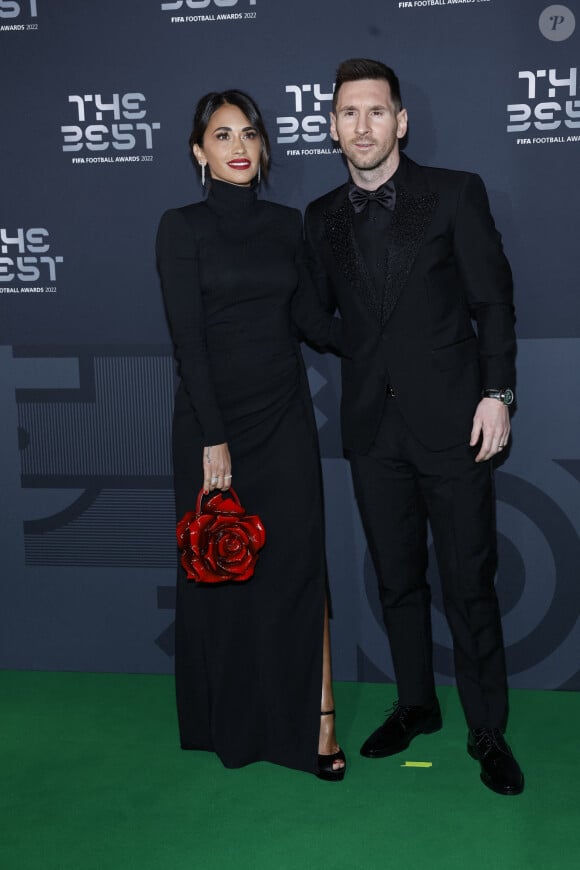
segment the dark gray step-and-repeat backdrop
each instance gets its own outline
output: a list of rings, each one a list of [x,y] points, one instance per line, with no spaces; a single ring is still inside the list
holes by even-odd
[[[263,109],[273,141],[273,169],[265,197],[299,207],[345,179],[345,164],[329,138],[328,116],[336,64],[348,56],[380,58],[398,70],[411,121],[406,153],[423,163],[475,170],[483,176],[514,272],[518,318],[518,407],[513,420],[513,444],[497,472],[500,567],[497,578],[512,686],[580,689],[580,439],[579,167],[580,163],[580,3],[549,5],[543,0],[109,0],[0,0],[0,390],[1,552],[0,663],[1,667],[166,673],[172,669],[175,552],[170,453],[173,365],[154,259],[157,219],[166,208],[197,200],[202,192],[186,146],[194,103],[207,90],[239,87],[253,94]],[[304,350],[320,433],[326,493],[329,566],[333,593],[335,674],[339,679],[390,680],[392,671],[375,589],[375,581],[340,445],[338,426],[339,377],[335,359]],[[437,680],[453,681],[451,646],[432,564]]]

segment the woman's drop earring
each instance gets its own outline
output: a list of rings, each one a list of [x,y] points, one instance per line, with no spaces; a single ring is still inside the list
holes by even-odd
[[[201,177],[202,187],[206,188],[205,187],[205,163],[204,163],[202,164],[201,165]]]
[[[261,165],[259,162],[258,169],[257,180],[259,185],[261,181]]]

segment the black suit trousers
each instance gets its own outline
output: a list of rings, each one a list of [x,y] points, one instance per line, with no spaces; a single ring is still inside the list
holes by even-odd
[[[431,527],[441,582],[446,615],[453,638],[456,682],[467,721],[470,728],[490,727],[505,728],[507,717],[507,684],[500,614],[494,586],[496,544],[492,468],[490,462],[475,463],[476,450],[465,444],[436,452],[427,450],[412,434],[400,413],[396,399],[389,396],[375,441],[367,454],[350,455],[356,497],[377,575],[383,612],[394,665],[400,703],[406,705],[429,705],[435,697],[430,610],[431,596],[426,579],[427,555],[427,521]]]

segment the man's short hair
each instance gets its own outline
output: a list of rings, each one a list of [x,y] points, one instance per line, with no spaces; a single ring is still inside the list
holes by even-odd
[[[345,83],[367,79],[384,80],[389,84],[393,103],[398,114],[402,108],[402,103],[399,80],[396,74],[392,69],[381,62],[363,58],[355,58],[343,61],[339,66],[336,73],[333,101],[333,111],[336,111],[337,97],[341,86]]]

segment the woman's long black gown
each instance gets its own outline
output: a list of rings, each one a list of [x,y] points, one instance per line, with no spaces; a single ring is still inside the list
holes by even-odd
[[[307,771],[316,771],[321,691],[325,564],[320,466],[313,410],[295,329],[315,345],[341,350],[341,324],[317,307],[316,295],[309,286],[303,260],[301,215],[296,210],[256,199],[256,190],[214,181],[206,201],[166,212],[159,226],[157,249],[165,303],[181,379],[176,397],[173,430],[173,452],[177,518],[193,509],[202,481],[202,447],[227,442],[232,456],[233,485],[248,513],[258,513],[266,528],[267,542],[259,557],[253,578],[245,583],[204,587],[187,580],[181,567],[178,572],[176,626],[176,693],[182,748],[215,751],[228,768],[264,760]]]

